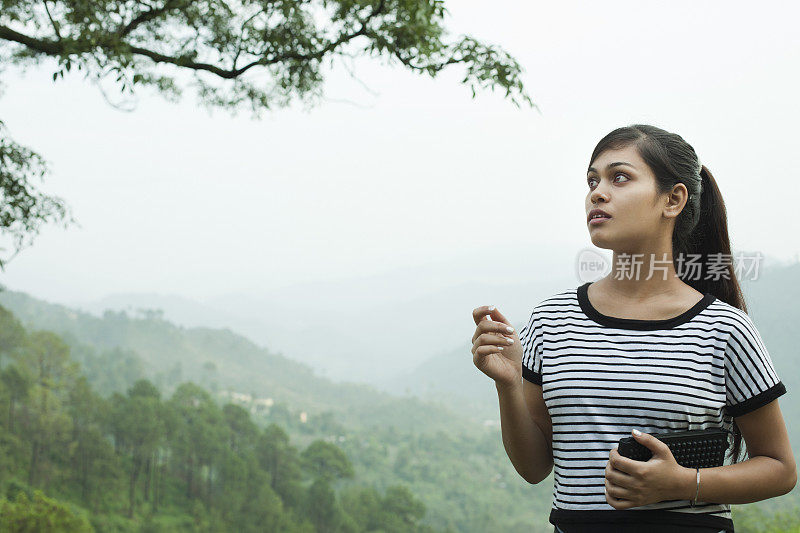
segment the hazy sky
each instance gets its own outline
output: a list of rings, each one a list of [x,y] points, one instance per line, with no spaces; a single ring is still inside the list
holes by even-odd
[[[329,74],[325,102],[307,112],[299,106],[271,113],[256,122],[245,112],[236,117],[195,107],[191,93],[177,106],[145,92],[133,114],[110,108],[96,88],[75,75],[53,84],[51,63],[26,74],[6,70],[0,115],[15,140],[40,152],[52,165],[43,190],[63,196],[82,227],[49,228],[0,275],[7,286],[56,301],[84,300],[122,291],[170,292],[200,299],[229,292],[266,290],[296,282],[366,274],[478,252],[499,269],[488,273],[482,264],[453,273],[453,285],[464,276],[499,275],[536,256],[538,245],[591,246],[585,221],[586,168],[594,144],[612,128],[642,121],[682,134],[717,179],[727,205],[732,246],[790,259],[800,252],[796,167],[800,49],[795,28],[799,13],[795,3],[695,2],[531,2],[450,0],[449,28],[504,47],[525,67],[524,82],[541,111],[516,107],[496,94],[483,92],[473,100],[457,66],[434,80],[366,58],[355,64],[356,81],[340,67]]]

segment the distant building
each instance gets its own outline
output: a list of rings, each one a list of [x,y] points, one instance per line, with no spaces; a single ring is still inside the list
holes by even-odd
[[[274,404],[274,400],[271,398],[257,398],[253,400],[251,412],[256,413],[262,413],[269,412],[269,408]]]
[[[263,414],[268,413],[270,408],[274,405],[275,402],[273,398],[256,398],[252,395],[233,391],[221,391],[219,395],[229,399],[233,403],[247,407],[251,414]]]
[[[251,404],[253,399],[252,395],[233,391],[222,391],[219,395],[229,398],[232,402],[240,404]]]

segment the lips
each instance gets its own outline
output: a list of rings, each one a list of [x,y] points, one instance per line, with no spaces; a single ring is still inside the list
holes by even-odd
[[[600,209],[592,209],[589,213],[587,217],[587,223],[590,222],[595,215],[603,215],[604,217],[611,218],[611,215],[604,211]]]

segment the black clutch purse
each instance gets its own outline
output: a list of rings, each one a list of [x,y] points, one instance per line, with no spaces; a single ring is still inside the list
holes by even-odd
[[[690,468],[704,468],[722,466],[724,461],[724,456],[728,446],[728,431],[720,428],[678,431],[655,433],[650,434],[667,444],[678,464]],[[652,452],[647,448],[635,440],[632,436],[619,439],[618,454],[638,461],[648,461],[652,456]]]

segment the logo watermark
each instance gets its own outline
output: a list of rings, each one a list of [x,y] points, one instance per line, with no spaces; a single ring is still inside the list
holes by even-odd
[[[736,279],[757,280],[764,256],[759,252],[751,253],[739,252],[734,254],[715,253],[711,254],[679,254],[673,257],[676,274],[683,280],[709,280],[730,279],[731,266]],[[654,254],[650,254],[651,261],[645,261],[646,253],[634,254],[620,253],[617,257],[618,262],[614,275],[615,279],[650,279],[660,271],[662,279],[666,279],[670,260],[665,252],[660,259]],[[583,282],[593,281],[609,274],[612,270],[611,261],[595,250],[586,248],[580,251],[576,259],[576,274],[578,279]]]

